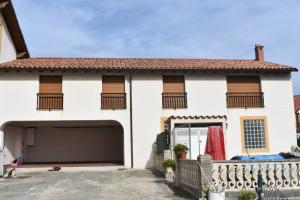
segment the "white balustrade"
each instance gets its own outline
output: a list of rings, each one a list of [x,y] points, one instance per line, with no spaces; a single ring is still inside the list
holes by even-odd
[[[282,188],[289,189],[296,188],[300,188],[300,160],[292,159],[293,160],[273,161],[227,161],[213,162],[212,167],[212,175],[213,185],[218,186],[223,186],[227,190],[240,190],[244,188],[251,189],[257,186],[258,177],[258,173],[261,173],[264,184],[270,187]]]

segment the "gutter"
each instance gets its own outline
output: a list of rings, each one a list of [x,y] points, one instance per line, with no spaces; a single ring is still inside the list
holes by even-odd
[[[133,168],[133,122],[132,117],[133,119],[132,108],[132,74],[130,73],[129,79],[129,83],[130,89],[129,87],[130,93],[130,106],[129,104],[130,108],[130,140],[131,156],[131,168]]]

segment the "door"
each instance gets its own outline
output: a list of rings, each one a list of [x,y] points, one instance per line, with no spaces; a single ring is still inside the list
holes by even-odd
[[[183,144],[187,146],[189,150],[187,156],[187,158],[195,160],[197,159],[198,155],[202,154],[203,155],[205,151],[206,140],[207,140],[208,127],[194,127],[192,128],[175,128],[175,136],[174,145],[179,144]]]

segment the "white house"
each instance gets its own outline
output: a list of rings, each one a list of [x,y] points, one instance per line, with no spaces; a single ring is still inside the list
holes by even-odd
[[[0,1],[1,15],[0,92],[0,156],[6,165],[19,155],[25,163],[82,163],[87,162],[120,164],[126,167],[143,168],[152,166],[152,147],[158,133],[168,129],[173,140],[173,132],[188,124],[200,131],[204,140],[207,126],[219,126],[223,128],[225,141],[226,158],[247,154],[246,150],[252,154],[274,154],[290,150],[291,146],[296,144],[296,131],[291,74],[296,68],[264,61],[263,46],[257,45],[255,49],[255,60],[193,59],[76,58],[30,58],[29,54],[16,18],[11,2]],[[203,153],[203,144],[200,148],[200,153]]]

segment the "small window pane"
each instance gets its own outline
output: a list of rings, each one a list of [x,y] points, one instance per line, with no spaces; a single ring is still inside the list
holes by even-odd
[[[265,129],[265,124],[263,119],[255,119],[253,120],[243,120],[244,130],[244,140],[245,148],[248,149],[261,149],[266,148]]]

